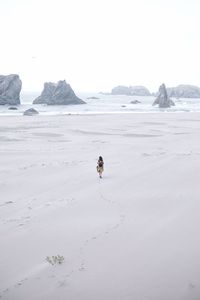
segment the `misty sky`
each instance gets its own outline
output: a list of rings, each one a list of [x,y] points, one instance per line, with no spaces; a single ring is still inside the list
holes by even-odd
[[[5,75],[12,73],[19,74],[23,82],[23,90],[41,90],[45,81],[56,81],[66,79],[76,92],[93,91],[91,92],[110,91],[115,85],[144,85],[152,91],[156,91],[161,83],[165,82],[167,86],[173,86],[183,83],[192,84],[200,86],[200,68],[199,64],[200,48],[200,1],[196,0],[0,0],[0,20],[1,36],[0,59],[0,74]]]

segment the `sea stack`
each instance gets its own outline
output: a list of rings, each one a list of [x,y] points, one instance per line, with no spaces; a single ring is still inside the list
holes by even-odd
[[[111,92],[112,95],[119,95],[136,96],[149,96],[151,95],[149,91],[146,87],[142,86],[121,86],[121,85],[113,88]]]
[[[85,102],[76,96],[74,92],[69,84],[68,85],[64,79],[63,81],[59,81],[56,83],[49,82],[44,84],[44,88],[40,96],[36,98],[33,102],[33,104],[38,104],[57,105],[65,105],[80,104],[84,104]]]
[[[6,76],[4,75],[0,75],[0,105],[19,105],[20,103],[20,94],[22,86],[22,82],[17,74],[11,74]]]
[[[28,110],[24,111],[23,115],[29,116],[33,116],[39,114],[39,112],[33,108],[29,108],[31,109],[26,109]]]
[[[183,98],[200,98],[200,88],[196,86],[190,85],[185,85],[181,84],[183,85],[178,85],[177,87],[167,88],[168,94],[170,97]]]
[[[156,99],[152,105],[154,106],[155,105],[159,105],[160,108],[167,108],[175,105],[175,103],[169,98],[166,87],[165,88],[165,84],[162,84],[159,89],[158,95]]]

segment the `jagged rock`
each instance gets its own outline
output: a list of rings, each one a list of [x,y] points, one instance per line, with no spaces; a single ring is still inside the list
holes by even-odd
[[[0,75],[0,105],[16,105],[20,104],[20,95],[22,84],[21,79],[20,81],[19,75],[13,74],[5,76],[4,75]]]
[[[33,102],[33,104],[39,104],[56,105],[60,105],[79,104],[84,104],[85,102],[76,96],[74,92],[69,84],[67,84],[65,80],[61,81],[58,81],[58,83],[53,83],[49,82],[44,84],[44,88],[40,96],[36,98]]]
[[[133,104],[137,104],[141,103],[141,102],[137,100],[134,100],[129,103]]]
[[[7,109],[12,110],[18,110],[18,108],[16,107],[10,107]]]
[[[168,94],[170,97],[181,98],[200,98],[200,88],[196,86],[190,85],[178,85],[177,87],[167,88]]]
[[[150,92],[149,91],[146,87],[142,86],[128,86],[130,87],[124,86],[118,86],[114,88],[113,88],[111,92],[111,94],[116,95],[127,95],[144,96],[150,96]]]
[[[159,105],[160,108],[165,108],[170,107],[175,105],[173,101],[169,98],[166,87],[165,88],[165,84],[162,84],[159,89],[158,95],[156,99],[152,105]]]
[[[31,116],[39,114],[39,112],[33,108],[31,108],[29,109],[25,111],[24,111],[23,115]]]

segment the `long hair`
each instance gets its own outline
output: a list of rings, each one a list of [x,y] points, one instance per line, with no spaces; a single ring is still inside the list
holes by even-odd
[[[99,156],[99,161],[103,161],[103,160],[102,156]]]

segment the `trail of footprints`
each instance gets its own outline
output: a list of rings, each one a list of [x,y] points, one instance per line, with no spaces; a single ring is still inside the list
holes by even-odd
[[[105,238],[114,231],[118,229],[121,225],[122,226],[125,221],[125,214],[121,213],[119,216],[119,221],[116,223],[112,225],[107,226],[107,227],[104,231],[100,232],[99,233],[94,235],[90,238],[84,241],[82,246],[79,249],[79,258],[81,262],[80,263],[77,269],[72,270],[69,274],[65,275],[63,280],[61,281],[59,281],[59,287],[62,287],[67,285],[67,281],[66,280],[70,278],[76,271],[81,272],[86,271],[87,267],[86,266],[85,258],[84,257],[84,252],[85,254],[87,248],[90,244],[90,243],[94,242],[98,239],[103,238]],[[116,201],[108,199],[100,192],[99,193],[101,199],[109,204],[114,205],[119,205]]]
[[[44,167],[42,168],[47,167],[59,167],[63,165],[69,165],[67,166],[71,165],[72,166],[77,165],[81,163],[83,163],[86,161],[78,160],[80,161],[76,161],[72,160],[74,161],[52,161],[47,163],[47,162],[36,163],[23,166],[19,167],[19,170],[27,170],[33,168]]]
[[[79,250],[78,259],[79,257],[80,262],[77,267],[72,269],[66,274],[57,281],[57,288],[61,288],[66,287],[69,285],[69,279],[77,272],[82,272],[86,271],[87,267],[86,266],[85,258],[84,258],[87,247],[89,247],[90,243],[92,243],[101,238],[105,238],[109,236],[112,232],[116,230],[121,226],[122,226],[125,220],[125,214],[120,214],[119,217],[119,221],[116,223],[112,225],[107,226],[107,228],[101,232],[92,236],[89,239],[85,240]],[[100,198],[104,201],[105,201],[109,204],[113,205],[117,205],[119,204],[115,201],[111,200],[104,197],[100,191]],[[50,277],[54,279],[55,279],[56,276]]]
[[[38,201],[37,200],[36,198],[32,198],[28,203],[28,205],[27,209],[30,210],[37,210],[42,208],[53,208],[57,205],[66,205],[70,207],[76,204],[76,202],[74,198],[62,198],[58,200],[54,199],[40,205],[34,204]],[[3,220],[3,224],[12,223],[16,224],[16,226],[20,226],[20,227],[27,224],[34,216],[30,216],[22,216],[15,218],[11,218],[5,219]],[[0,299],[3,299],[3,295],[5,296],[14,289],[16,288],[20,288],[27,280],[28,282],[28,278],[24,278],[20,280],[15,284],[7,288],[2,291],[0,291]],[[63,287],[67,285],[64,281],[60,281],[58,287]],[[15,204],[15,202],[11,201],[7,201],[9,202],[6,202],[1,206],[6,205]],[[68,278],[74,273],[73,269],[71,272],[64,277]],[[41,279],[37,277],[33,279]],[[51,277],[51,279],[56,277],[55,276]]]
[[[118,222],[112,225],[107,226],[107,228],[101,232],[92,236],[92,237],[84,241],[82,246],[79,249],[79,256],[80,262],[78,266],[70,271],[58,280],[56,284],[57,288],[61,288],[69,286],[68,285],[68,281],[75,272],[81,272],[86,271],[86,264],[84,256],[84,252],[85,253],[87,248],[90,244],[90,243],[94,242],[98,239],[107,237],[110,234],[121,226],[122,226],[125,220],[125,214],[121,214],[120,213]],[[0,294],[0,298],[3,298],[3,294],[7,294],[10,291],[15,288],[20,288],[28,279],[29,278],[24,278],[11,287],[4,290]],[[100,197],[101,199],[109,204],[114,205],[119,205],[116,201],[108,199],[100,192],[99,191]],[[74,198],[70,198],[72,199],[62,199],[59,201],[64,202],[65,201],[72,205],[74,204]],[[58,201],[51,201],[51,202],[44,204],[48,206],[57,203]],[[52,275],[48,278],[55,280],[56,276],[57,275]],[[39,277],[35,278],[33,279],[39,279],[37,278]],[[32,199],[35,200],[37,199]]]
[[[67,205],[69,207],[75,206],[76,202],[74,198],[62,198],[58,200],[56,199],[52,199],[47,202],[38,204],[36,198],[32,198],[27,204],[27,206],[25,210],[28,212],[23,215],[24,216],[19,216],[11,218],[6,218],[2,219],[2,224],[6,224],[11,223],[16,224],[16,226],[20,226],[21,227],[28,224],[33,218],[37,216],[38,215],[34,213],[37,211],[45,208],[52,209],[56,206],[63,206]],[[9,201],[0,205],[0,206],[13,205],[18,202],[10,201]]]
[[[3,295],[5,295],[11,291],[12,289],[16,288],[20,288],[24,282],[28,280],[28,278],[25,278],[19,281],[15,284],[9,288],[4,289],[1,293],[0,291],[0,299],[3,299]]]

